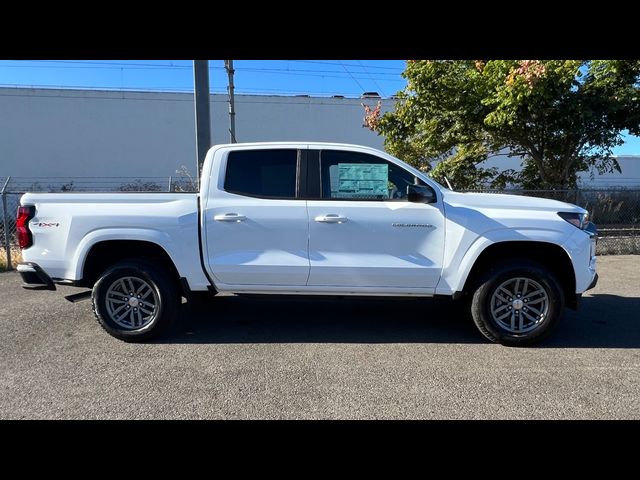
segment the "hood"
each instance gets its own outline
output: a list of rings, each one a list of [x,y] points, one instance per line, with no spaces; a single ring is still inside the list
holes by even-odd
[[[573,204],[544,198],[517,195],[482,193],[467,193],[448,191],[443,191],[444,202],[454,206],[477,208],[502,209],[513,209],[538,211],[571,212],[586,213],[586,210]]]

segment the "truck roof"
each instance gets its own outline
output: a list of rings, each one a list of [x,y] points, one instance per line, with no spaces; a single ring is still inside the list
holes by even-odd
[[[268,142],[251,142],[233,143],[217,144],[212,146],[211,149],[215,149],[225,147],[232,147],[245,146],[249,147],[256,146],[256,147],[263,146],[291,146],[312,145],[316,146],[345,148],[354,149],[352,148],[361,149],[366,149],[374,151],[381,151],[372,147],[362,145],[331,142],[309,141],[272,141]]]

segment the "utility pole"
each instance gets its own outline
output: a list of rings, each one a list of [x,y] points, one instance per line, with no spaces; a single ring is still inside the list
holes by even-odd
[[[226,71],[228,75],[228,90],[229,104],[230,140],[231,143],[237,143],[235,132],[235,119],[234,96],[234,82],[233,77],[235,71],[233,67],[233,60],[225,60],[224,62]]]
[[[200,185],[200,175],[205,157],[208,150],[211,146],[210,115],[210,100],[209,77],[209,71],[208,60],[193,60],[194,80],[194,93],[195,115],[196,137],[196,154],[197,158],[196,181],[197,189]]]

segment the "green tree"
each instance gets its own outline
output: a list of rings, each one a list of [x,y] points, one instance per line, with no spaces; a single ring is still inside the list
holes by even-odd
[[[601,172],[621,169],[611,155],[613,147],[620,145],[625,130],[634,135],[640,134],[640,61],[518,60],[463,61],[408,61],[403,75],[407,82],[406,88],[398,94],[399,99],[394,110],[380,116],[380,109],[365,109],[365,125],[384,137],[387,151],[424,170],[431,170],[431,161],[442,160],[430,174],[439,180],[445,175],[459,188],[471,188],[488,183],[500,185],[510,182],[529,188],[565,188],[575,186],[578,172],[593,168]],[[489,157],[505,151],[523,159],[522,170],[517,173],[513,170],[500,174],[494,169],[483,168],[482,163]]]

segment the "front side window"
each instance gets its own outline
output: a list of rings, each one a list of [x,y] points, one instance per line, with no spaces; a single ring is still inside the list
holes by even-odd
[[[333,150],[323,150],[320,157],[322,193],[322,199],[351,200],[378,200],[382,201],[399,200],[407,200],[407,186],[415,184],[424,185],[424,182],[409,172],[398,166],[379,157],[363,153]]]
[[[268,149],[266,150],[244,150],[230,152],[227,161],[224,187],[225,191],[245,196],[280,199],[296,199],[296,191],[297,149]]]

